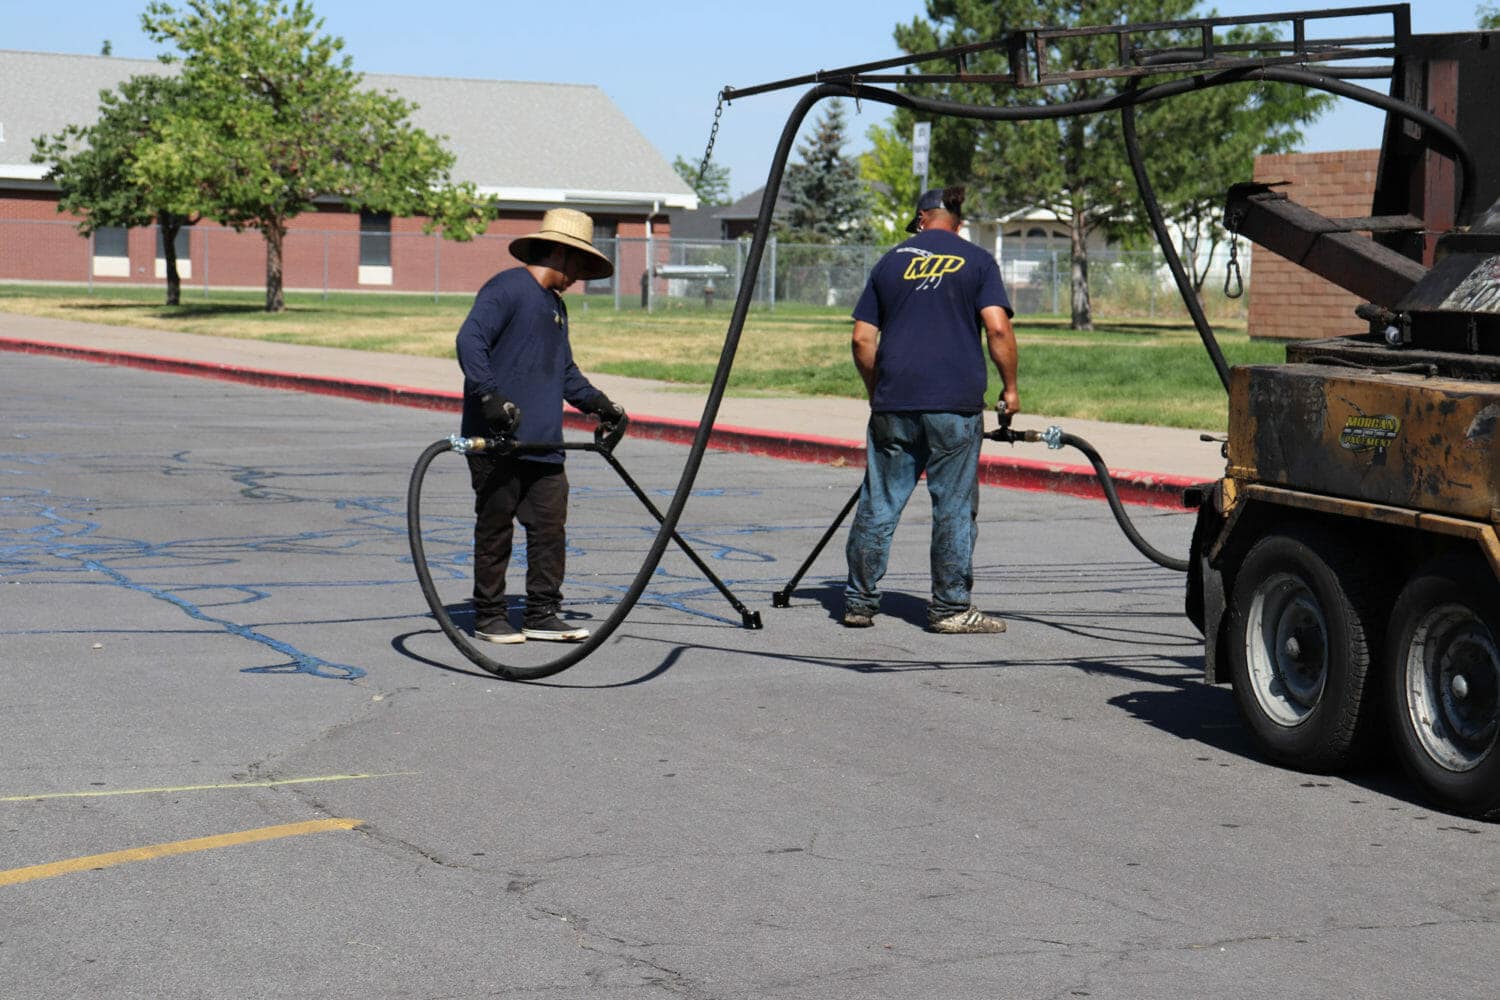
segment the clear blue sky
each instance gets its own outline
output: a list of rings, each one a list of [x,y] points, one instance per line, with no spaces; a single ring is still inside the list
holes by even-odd
[[[357,69],[368,72],[585,83],[601,86],[668,160],[679,154],[696,163],[703,153],[717,93],[725,85],[742,87],[897,55],[892,28],[926,12],[923,0],[759,0],[743,4],[705,0],[632,3],[621,0],[578,0],[557,4],[495,0],[313,0],[327,33],[342,37]],[[0,0],[0,49],[97,54],[107,38],[116,56],[154,58],[160,51],[139,29],[144,0],[64,0],[56,7],[33,0]],[[714,160],[730,167],[732,194],[740,196],[762,185],[785,119],[800,90],[738,100],[725,110]],[[1373,147],[1380,142],[1381,115],[1340,99],[1337,108],[1311,127],[1303,148],[1310,151]],[[1479,0],[1419,0],[1413,3],[1413,29],[1420,33],[1472,30]],[[1221,0],[1211,5],[1225,16],[1367,5],[1353,0]],[[864,148],[864,130],[885,120],[887,108],[869,105],[850,119],[851,151]],[[1346,18],[1338,23],[1339,33],[1369,30]]]

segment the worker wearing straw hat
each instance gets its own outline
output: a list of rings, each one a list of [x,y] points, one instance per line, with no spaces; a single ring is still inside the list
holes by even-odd
[[[562,208],[546,211],[538,231],[511,241],[510,252],[526,266],[499,272],[482,287],[455,340],[458,360],[464,376],[463,436],[488,438],[507,437],[526,442],[561,442],[563,402],[612,425],[625,419],[625,411],[589,382],[574,363],[569,340],[567,310],[561,293],[576,281],[610,277],[614,266],[593,244],[593,221],[586,213]],[[467,454],[475,500],[473,599],[476,637],[501,644],[527,640],[580,641],[590,634],[560,618],[566,547],[565,532],[568,490],[563,451]],[[526,602],[520,630],[510,623],[504,588],[517,520],[527,532]]]

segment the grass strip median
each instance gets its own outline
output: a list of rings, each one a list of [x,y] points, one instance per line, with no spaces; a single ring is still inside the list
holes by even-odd
[[[160,288],[34,286],[0,285],[0,311],[196,334],[435,357],[452,357],[454,337],[472,301],[472,295],[336,293],[288,293],[285,312],[265,313],[261,292],[183,290],[183,305],[165,307]],[[1071,331],[1062,317],[1017,317],[1022,399],[1027,411],[1052,416],[1221,431],[1226,425],[1226,396],[1191,324],[1158,319],[1099,319],[1093,331]],[[731,315],[727,303],[710,309],[681,302],[664,302],[648,313],[634,306],[616,310],[609,296],[568,296],[575,359],[584,371],[703,386],[711,382]],[[729,386],[732,395],[864,396],[850,358],[848,308],[778,304],[774,311],[757,306],[746,321]],[[1250,340],[1240,324],[1221,324],[1217,334],[1230,364],[1277,363],[1285,359],[1283,343]],[[991,369],[990,402],[997,396],[998,383]]]

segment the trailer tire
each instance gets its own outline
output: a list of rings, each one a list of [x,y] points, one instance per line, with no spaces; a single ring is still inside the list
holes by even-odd
[[[1427,796],[1446,810],[1492,818],[1500,814],[1500,644],[1500,586],[1481,560],[1452,554],[1426,565],[1406,583],[1393,609],[1386,653],[1386,688],[1395,742],[1404,767]]]
[[[1228,653],[1236,703],[1255,743],[1270,760],[1305,771],[1332,772],[1350,764],[1369,727],[1366,691],[1378,602],[1368,589],[1369,567],[1346,544],[1315,538],[1310,530],[1268,535],[1252,546],[1236,574],[1229,614]]]

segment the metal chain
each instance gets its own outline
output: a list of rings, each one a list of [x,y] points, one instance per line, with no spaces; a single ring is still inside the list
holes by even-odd
[[[695,189],[701,187],[712,156],[719,128],[725,101],[724,91],[720,90],[704,155],[700,163],[697,180],[694,185]]]
[[[1238,258],[1238,245],[1239,241],[1237,231],[1231,229],[1231,242],[1223,292],[1226,297],[1232,299],[1238,299],[1244,295],[1244,285]]]

